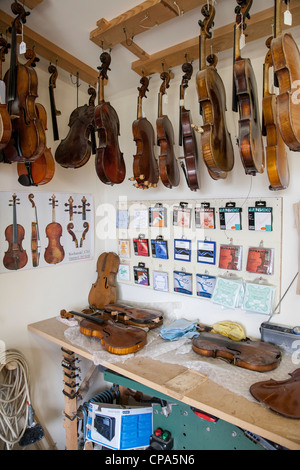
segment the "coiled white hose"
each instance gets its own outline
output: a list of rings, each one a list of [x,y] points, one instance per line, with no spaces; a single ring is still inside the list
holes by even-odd
[[[8,450],[21,439],[26,429],[28,422],[28,411],[30,402],[29,391],[29,369],[25,357],[19,352],[12,349],[7,351],[0,351],[0,379],[2,377],[0,384],[0,439],[4,441]],[[7,370],[6,365],[12,362],[16,362],[16,368],[13,370]]]

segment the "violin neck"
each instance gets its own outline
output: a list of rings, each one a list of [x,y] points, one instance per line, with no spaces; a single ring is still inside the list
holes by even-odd
[[[18,234],[17,221],[17,217],[16,204],[14,204],[13,209],[13,242],[15,245],[18,241]]]
[[[240,43],[242,31],[242,25],[235,25],[234,45],[234,53],[235,61],[239,59],[241,59],[241,52]]]
[[[10,69],[10,73],[8,89],[8,96],[7,101],[9,112],[12,104],[15,101],[16,97],[16,92],[17,64],[17,48],[16,29],[14,24],[12,28],[11,43],[11,50]]]
[[[53,206],[52,209],[52,222],[55,223],[55,206]]]
[[[281,14],[282,10],[281,11],[282,0],[274,0],[275,4],[275,15],[274,13],[275,19],[275,27],[274,36],[275,38],[280,36],[282,32],[282,18]]]
[[[137,119],[141,119],[143,117],[142,104],[142,99],[139,95],[138,99],[137,110]]]
[[[158,117],[162,117],[163,113],[163,95],[164,94],[160,93],[158,95]]]
[[[205,70],[206,66],[206,40],[205,36],[201,35],[200,38],[200,70]]]
[[[99,80],[99,103],[103,103],[104,101],[104,78],[100,77]]]

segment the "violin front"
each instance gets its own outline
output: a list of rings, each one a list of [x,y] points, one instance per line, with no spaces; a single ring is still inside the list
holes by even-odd
[[[8,249],[4,256],[3,261],[3,265],[9,270],[18,270],[23,268],[27,264],[28,258],[27,254],[22,245],[25,235],[25,231],[23,226],[17,223],[17,214],[16,207],[19,202],[16,194],[13,194],[10,206],[14,207],[13,208],[13,223],[6,228],[5,233],[5,237],[9,245]]]
[[[45,261],[49,264],[56,264],[62,262],[65,256],[64,249],[60,242],[62,235],[62,227],[55,219],[55,215],[56,199],[54,194],[50,200],[50,203],[52,207],[52,222],[46,226],[46,235],[48,239],[48,245],[45,250],[44,257]]]

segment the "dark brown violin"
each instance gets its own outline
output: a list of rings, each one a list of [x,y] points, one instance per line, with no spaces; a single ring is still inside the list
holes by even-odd
[[[199,185],[198,151],[194,128],[192,127],[191,120],[190,111],[186,109],[184,104],[185,94],[185,90],[187,89],[193,73],[193,67],[191,63],[187,62],[182,65],[182,70],[184,73],[180,87],[180,109],[179,132],[179,145],[183,146],[184,154],[184,163],[181,164],[188,186],[192,192],[200,188]]]
[[[154,153],[155,137],[153,126],[146,117],[143,117],[142,101],[146,96],[146,92],[148,91],[149,79],[143,76],[140,82],[142,86],[138,88],[139,93],[138,104],[137,118],[133,123],[132,127],[134,139],[137,145],[136,156],[134,154],[133,171],[136,182],[135,186],[139,188],[146,189],[152,187],[156,187],[159,179],[159,173],[157,160]]]
[[[271,49],[274,71],[278,80],[279,88],[279,93],[277,97],[277,117],[278,123],[282,137],[286,145],[293,151],[300,151],[300,126],[299,103],[298,94],[297,90],[300,76],[300,55],[298,47],[293,37],[290,33],[280,34],[281,12],[281,1],[275,0],[276,16],[276,21],[278,34],[271,42]],[[286,4],[290,0],[285,0]]]
[[[234,27],[234,82],[233,105],[233,111],[239,111],[239,131],[238,135],[240,156],[247,175],[254,175],[264,172],[265,160],[264,150],[262,136],[261,122],[259,110],[256,78],[250,59],[245,59],[241,57],[241,42],[245,37],[244,32],[247,26],[246,21],[250,16],[249,12],[252,5],[252,0],[237,0],[237,6],[235,10],[236,16],[236,23]]]
[[[4,78],[7,90],[7,103],[12,122],[12,138],[10,144],[3,150],[5,162],[10,163],[14,161],[34,161],[42,155],[45,150],[46,144],[46,136],[43,124],[37,113],[35,102],[38,95],[38,80],[36,72],[33,67],[19,63],[17,57],[17,43],[16,36],[21,33],[21,22],[25,23],[28,14],[20,3],[14,2],[11,7],[13,13],[17,16],[13,22],[11,30],[12,39],[11,48],[11,59],[10,68]]]
[[[55,219],[55,215],[56,199],[54,194],[50,199],[50,203],[52,207],[52,222],[46,226],[46,235],[48,239],[48,245],[45,250],[44,257],[45,261],[49,264],[56,264],[62,262],[65,256],[64,249],[60,242],[62,235],[62,227]]]
[[[54,141],[60,140],[59,139],[59,135],[57,121],[57,116],[61,116],[61,112],[56,109],[55,99],[54,94],[54,90],[56,87],[56,82],[58,74],[57,68],[52,64],[50,64],[48,68],[48,72],[50,73],[49,84],[49,92],[51,111],[53,134]]]
[[[109,253],[105,252],[100,255],[97,262],[97,272],[98,274],[96,282],[93,284],[88,297],[89,305],[96,308],[101,308],[105,305],[116,302],[117,291],[116,282],[116,276],[118,271],[120,260],[117,254],[110,252]]]
[[[2,64],[5,60],[5,56],[8,52],[10,46],[6,40],[1,36],[0,39],[0,150],[5,148],[9,142],[11,138],[12,128],[10,116],[8,111],[8,107],[6,103],[6,88],[5,83],[2,79]]]
[[[71,311],[70,313],[63,310],[60,313],[62,318],[70,318],[77,316],[84,318],[80,323],[80,332],[86,336],[99,338],[102,344],[109,353],[120,355],[130,354],[139,351],[147,342],[147,332],[139,328],[114,323],[114,322],[99,317]]]
[[[281,135],[277,121],[276,94],[270,92],[269,81],[270,83],[270,69],[273,69],[273,65],[270,47],[271,42],[273,38],[271,36],[266,43],[268,50],[264,65],[264,89],[262,105],[263,109],[263,121],[267,139],[266,154],[266,159],[268,178],[270,183],[269,190],[281,190],[285,189],[289,186],[290,176],[289,167],[287,157],[286,147]]]
[[[55,152],[55,159],[58,164],[65,168],[73,168],[75,169],[80,168],[86,164],[90,159],[92,147],[89,139],[90,133],[90,126],[93,126],[94,116],[94,106],[84,105],[79,107],[78,107],[71,113],[68,125],[70,129],[65,139],[62,139]]]
[[[32,225],[31,236],[31,243],[32,263],[33,267],[37,267],[39,265],[40,255],[40,238],[38,221],[36,203],[35,205],[34,199],[34,195],[29,193],[28,198],[31,203],[34,210],[35,216],[35,221],[30,225]]]
[[[37,186],[44,185],[51,181],[55,173],[55,162],[50,148],[46,147],[42,155],[33,162],[29,161],[22,163],[17,163],[17,171],[19,176],[18,181],[24,186]],[[45,132],[47,129],[47,114],[43,105],[39,103],[36,103],[36,112],[38,117],[41,121]],[[33,50],[27,49],[25,56],[28,60],[25,65],[29,67],[35,67],[36,62],[39,60]]]
[[[120,125],[118,116],[115,110],[109,103],[105,101],[104,94],[104,81],[108,79],[107,73],[111,61],[111,57],[109,53],[103,52],[100,57],[101,65],[97,68],[100,70],[99,77],[99,104],[95,108],[95,112],[94,116],[96,129],[99,139],[99,144],[97,151],[95,162],[96,172],[102,182],[109,185],[119,184],[123,182],[126,174],[125,164],[123,154],[120,150],[119,145]]]
[[[180,182],[180,176],[178,164],[174,151],[174,130],[171,122],[167,115],[163,115],[163,97],[166,93],[166,89],[169,88],[170,76],[169,72],[163,72],[160,76],[163,81],[161,85],[158,97],[158,117],[156,123],[157,135],[158,143],[160,147],[159,164],[159,172],[162,183],[168,188],[177,187]]]
[[[9,205],[13,207],[13,224],[8,226],[5,231],[5,237],[9,245],[8,249],[4,256],[3,260],[3,264],[7,269],[12,270],[18,270],[23,268],[27,263],[28,259],[27,255],[26,250],[23,249],[22,245],[25,235],[25,231],[23,226],[17,223],[17,214],[16,207],[19,203],[19,199],[16,194],[13,194],[11,202]]]
[[[118,322],[141,327],[152,329],[159,327],[163,324],[163,312],[156,310],[130,306],[130,305],[115,303],[113,304],[105,305],[102,311],[102,315],[106,318],[111,318]]]
[[[197,353],[203,356],[223,359],[224,360],[238,367],[239,367],[259,372],[266,372],[274,369],[279,366],[282,356],[281,350],[275,345],[270,343],[259,341],[252,341],[248,340],[242,341],[235,341],[217,333],[207,333],[205,332],[196,337],[192,341],[192,349]]]
[[[229,171],[231,171],[234,165],[234,155],[231,137],[227,128],[225,112],[226,110],[226,94],[223,82],[216,70],[217,58],[213,53],[207,57],[206,48],[206,41],[212,37],[211,29],[213,25],[215,14],[215,9],[212,5],[207,3],[203,6],[201,11],[204,17],[204,21],[200,20],[199,24],[201,28],[200,41],[200,69],[197,74],[196,81],[201,114],[203,121],[201,140],[203,158],[211,177],[216,180],[226,178]]]

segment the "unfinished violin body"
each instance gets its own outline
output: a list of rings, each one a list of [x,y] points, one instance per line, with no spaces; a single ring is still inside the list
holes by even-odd
[[[277,346],[270,343],[259,341],[235,341],[216,333],[201,333],[200,335],[192,340],[192,347],[195,352],[203,356],[223,359],[228,362],[236,366],[259,372],[266,372],[277,368],[280,363],[282,355],[281,351]]]
[[[115,318],[115,321],[121,322],[126,324],[149,328],[150,329],[156,328],[163,324],[163,313],[160,311],[152,309],[148,309],[130,306],[130,305],[114,303],[114,304],[105,305],[103,308],[103,314],[104,318]]]
[[[116,288],[116,276],[118,271],[120,260],[117,254],[112,252],[108,253],[105,252],[100,255],[97,262],[97,272],[98,274],[96,282],[93,284],[88,297],[89,305],[95,308],[101,308],[105,305],[116,302],[117,291]]]

